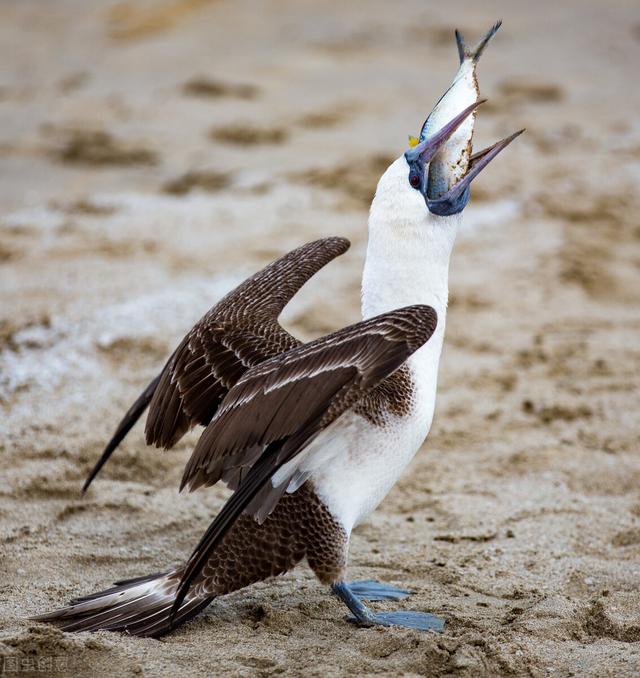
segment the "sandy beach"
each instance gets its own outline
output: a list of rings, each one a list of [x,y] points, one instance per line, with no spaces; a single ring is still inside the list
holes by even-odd
[[[638,71],[640,60],[640,11],[633,0],[520,3],[334,2],[191,0],[21,2],[0,4],[0,671],[7,675],[140,676],[435,676],[628,677],[640,675],[640,137]],[[528,129],[477,181],[453,255],[450,304],[435,420],[428,440],[390,495],[351,539],[350,576],[384,580],[414,592],[401,606],[445,617],[445,632],[439,635],[398,628],[359,629],[345,622],[345,609],[304,565],[284,576],[218,599],[196,620],[158,641],[104,632],[73,635],[25,619],[126,578],[165,570],[186,558],[229,492],[221,486],[180,496],[177,483],[198,435],[196,430],[169,453],[147,448],[138,425],[84,498],[79,488],[119,419],[190,326],[229,289],[278,255],[315,238],[339,234],[352,240],[351,251],[318,274],[285,311],[283,324],[305,341],[358,320],[360,278],[367,237],[366,216],[378,177],[417,131],[457,69],[454,27],[474,41],[499,17],[505,23],[479,63],[480,91],[490,100],[479,113],[474,146],[479,149],[521,127]]]

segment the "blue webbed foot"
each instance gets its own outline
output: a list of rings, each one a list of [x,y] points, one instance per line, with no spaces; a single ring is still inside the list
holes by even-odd
[[[348,585],[354,595],[369,601],[394,600],[400,600],[410,595],[408,590],[394,587],[390,585],[372,580],[363,580],[359,581],[351,582]]]
[[[382,625],[383,626],[397,626],[425,631],[443,632],[445,621],[442,619],[429,613],[413,611],[393,611],[389,612],[372,613],[366,620],[360,620],[351,614],[346,617],[349,622],[364,626]]]
[[[344,582],[337,582],[332,585],[332,590],[347,606],[353,615],[346,618],[352,622],[362,626],[372,626],[376,625],[389,626],[398,626],[427,631],[443,631],[445,621],[429,613],[413,611],[400,611],[376,613],[369,609],[356,594],[357,591],[369,591],[371,595],[380,595],[385,594],[381,599],[395,599],[405,597],[408,592],[371,581],[365,581],[351,585]]]

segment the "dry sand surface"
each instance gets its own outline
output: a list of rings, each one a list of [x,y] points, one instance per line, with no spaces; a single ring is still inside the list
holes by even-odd
[[[0,5],[0,512],[0,651],[7,676],[16,668],[78,676],[235,675],[640,676],[640,450],[638,445],[640,296],[640,87],[640,15],[637,0],[436,3],[159,0],[108,2],[7,0]],[[120,416],[191,324],[232,285],[281,253],[316,237],[340,234],[353,240],[350,252],[324,270],[286,311],[286,325],[305,339],[357,320],[359,279],[366,240],[366,210],[378,177],[390,160],[400,154],[458,67],[452,30],[456,25],[475,39],[499,16],[505,23],[479,65],[482,93],[491,99],[479,114],[476,148],[524,125],[529,129],[479,180],[452,261],[450,310],[434,426],[429,440],[388,498],[352,538],[351,576],[385,580],[414,590],[404,608],[432,611],[448,620],[442,636],[399,629],[357,629],[344,621],[345,609],[304,568],[217,601],[200,618],[160,641],[103,633],[70,635],[24,619],[121,579],[165,569],[186,557],[226,495],[224,488],[178,496],[177,484],[196,434],[168,453],[146,449],[138,426],[84,499],[79,486]]]

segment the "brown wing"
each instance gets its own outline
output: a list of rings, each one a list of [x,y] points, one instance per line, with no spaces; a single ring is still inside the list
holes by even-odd
[[[211,525],[188,562],[174,604],[174,610],[178,609],[192,582],[201,572],[213,550],[243,511],[251,505],[279,468],[298,454],[317,434],[402,365],[409,356],[429,339],[436,327],[437,315],[429,306],[410,306],[367,320],[277,356],[247,371],[226,396],[214,418],[203,433],[185,470],[182,485],[189,484],[198,477],[198,472],[216,468],[220,459],[232,458],[258,446],[266,448]]]
[[[85,482],[84,491],[148,406],[149,412],[145,429],[147,443],[169,449],[195,424],[207,425],[228,391],[247,369],[300,344],[276,322],[280,312],[308,279],[330,261],[347,250],[351,244],[346,238],[332,237],[311,242],[290,252],[251,277],[227,295],[202,318],[185,337],[169,359],[160,375],[153,380],[128,411]]]

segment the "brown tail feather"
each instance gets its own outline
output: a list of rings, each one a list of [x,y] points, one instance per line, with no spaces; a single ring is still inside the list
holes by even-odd
[[[176,571],[168,573],[141,577],[121,582],[107,590],[73,600],[68,607],[31,618],[34,620],[51,623],[66,631],[72,632],[106,630],[126,632],[132,635],[158,637],[189,620],[208,605],[215,596],[195,596],[186,598],[173,618],[171,614],[176,592],[182,572]]]

